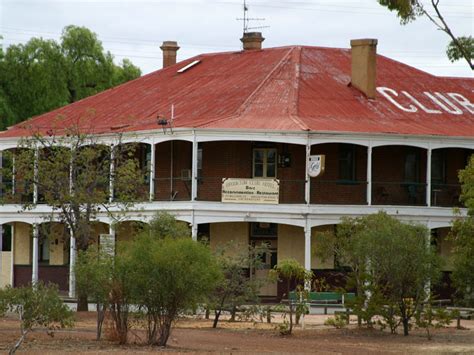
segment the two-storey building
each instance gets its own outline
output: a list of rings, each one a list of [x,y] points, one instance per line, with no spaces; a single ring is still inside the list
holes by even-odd
[[[34,118],[0,133],[0,151],[14,149],[19,139],[30,134],[31,126],[44,133],[53,126],[80,123],[86,131],[92,130],[104,144],[113,144],[115,135],[120,131],[123,143],[139,143],[143,165],[148,167],[151,177],[147,183],[149,200],[136,205],[136,211],[129,211],[129,220],[145,222],[158,211],[168,211],[191,226],[193,238],[208,236],[212,248],[233,240],[244,244],[267,242],[271,249],[266,261],[269,268],[282,259],[292,257],[331,283],[338,282],[338,266],[332,261],[321,262],[315,255],[318,245],[318,232],[333,229],[343,216],[362,216],[382,210],[403,220],[422,223],[432,230],[432,241],[444,256],[449,257],[450,245],[446,237],[453,215],[453,207],[458,207],[460,190],[457,174],[465,165],[474,148],[474,79],[437,77],[375,53],[377,41],[372,39],[352,40],[350,49],[295,46],[261,49],[263,39],[259,33],[246,33],[242,39],[244,50],[233,52],[204,54],[176,63],[177,43],[163,42],[164,68],[112,89]],[[74,244],[64,237],[64,226],[54,225],[48,240],[41,238],[38,228],[50,210],[45,204],[20,213],[21,205],[7,204],[0,207],[0,223],[3,227],[0,284],[19,285],[40,279],[57,282],[62,290],[74,293],[74,279],[70,275],[75,256]],[[99,216],[95,228],[97,235],[111,233],[119,241],[130,237],[127,221],[115,228],[111,228],[111,220],[104,214]],[[324,173],[312,178],[307,162],[313,155],[325,155]],[[269,284],[261,291],[264,296],[277,296],[277,284]],[[450,266],[447,262],[445,271],[449,274]]]

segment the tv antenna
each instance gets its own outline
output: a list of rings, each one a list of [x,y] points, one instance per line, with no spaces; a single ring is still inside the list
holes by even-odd
[[[168,128],[170,129],[170,133],[173,134],[174,111],[174,104],[172,104],[171,107],[171,119],[167,119],[167,118],[158,114],[157,119],[157,124],[162,127],[164,135],[165,134],[166,134]]]
[[[265,18],[252,18],[248,17],[249,6],[248,5],[246,1],[247,0],[243,0],[243,18],[237,18],[237,20],[242,21],[243,21],[243,34],[250,32],[248,31],[250,30],[266,28],[271,27],[269,26],[257,26],[249,27],[250,21],[265,21]]]

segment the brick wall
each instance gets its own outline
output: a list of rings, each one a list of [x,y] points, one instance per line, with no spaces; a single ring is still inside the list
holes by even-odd
[[[290,158],[290,167],[278,166],[277,177],[280,181],[280,203],[304,203],[305,175],[305,146],[279,143],[271,144],[236,141],[234,142],[207,142],[200,144],[203,156],[202,169],[198,178],[198,200],[209,201],[220,201],[222,178],[252,178],[252,149],[258,147],[276,148],[279,156],[287,154]],[[424,205],[426,200],[426,150],[420,148],[401,146],[384,146],[374,148],[372,158],[372,203],[376,205]],[[367,173],[367,147],[355,145],[355,172],[353,181],[342,180],[340,173],[340,155],[343,145],[335,143],[314,145],[310,154],[324,154],[326,158],[325,174],[311,179],[311,204],[366,204]],[[174,141],[173,191],[176,195],[174,200],[189,200],[191,193],[191,180],[181,178],[183,169],[191,169],[192,144],[184,141]],[[447,149],[447,185],[442,192],[437,192],[437,199],[454,206],[459,195],[457,171],[465,166],[466,150],[460,149]],[[155,200],[171,200],[170,167],[171,141],[156,145],[156,165]],[[405,158],[409,151],[417,152],[419,159],[416,181],[405,181]]]
[[[332,143],[328,144],[322,144],[313,146],[311,150],[312,155],[325,154],[325,173],[315,178],[311,178],[311,203],[318,204],[323,204],[327,203],[336,204],[366,204],[366,182],[367,178],[366,174],[367,168],[367,148],[362,146],[355,146],[355,177],[354,181],[342,181],[339,170],[339,155],[343,145]]]
[[[203,154],[203,159],[202,174],[199,180],[198,189],[198,199],[210,201],[220,201],[221,197],[221,192],[222,178],[252,178],[252,166],[253,148],[258,147],[250,142],[235,141],[237,142],[207,142],[202,144]],[[290,156],[290,167],[277,167],[277,177],[280,181],[280,203],[304,203],[305,155],[305,148],[302,146],[278,143],[265,145],[261,147],[276,148],[279,156],[283,154]]]
[[[192,145],[189,141],[176,141],[159,143],[155,147],[156,151],[155,166],[155,200],[190,200],[191,192],[191,179],[182,179],[183,170],[190,170],[192,167]],[[173,169],[172,173],[173,179],[171,179],[171,149],[173,149]],[[171,180],[173,184],[171,187]]]
[[[57,284],[60,291],[68,291],[69,273],[69,265],[61,266],[52,266],[40,265],[38,269],[38,278],[46,284],[51,283]],[[32,267],[29,265],[14,265],[14,287],[24,286],[30,284],[32,277]]]
[[[421,148],[401,146],[385,146],[373,148],[372,159],[372,203],[386,205],[424,205],[426,200],[426,185],[426,150]],[[405,158],[409,152],[416,152],[419,157],[419,162],[417,171],[418,179],[415,181],[405,181]]]

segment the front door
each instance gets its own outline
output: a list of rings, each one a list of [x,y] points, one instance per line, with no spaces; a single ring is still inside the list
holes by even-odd
[[[262,256],[263,267],[253,271],[253,276],[262,281],[262,285],[259,292],[260,296],[269,297],[277,297],[277,282],[268,280],[270,271],[277,263],[277,249],[278,245],[277,234],[277,225],[268,223],[252,223],[250,230],[250,238],[252,245],[259,246],[265,244],[269,250]]]

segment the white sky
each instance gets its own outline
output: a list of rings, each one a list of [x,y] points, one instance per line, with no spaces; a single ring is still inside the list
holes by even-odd
[[[3,44],[4,48],[13,43],[22,43],[33,37],[38,37],[59,39],[62,29],[69,24],[85,26],[97,33],[105,48],[113,54],[117,62],[128,57],[146,73],[160,69],[162,62],[160,44],[165,40],[177,40],[181,48],[177,55],[179,61],[201,53],[239,50],[241,46],[242,22],[235,19],[242,16],[242,0],[178,0],[174,1],[158,0],[0,0],[0,34],[4,36]],[[379,38],[378,52],[385,55],[436,75],[473,77],[473,73],[464,61],[452,63],[446,58],[445,49],[449,41],[447,35],[436,29],[429,20],[422,18],[405,26],[401,26],[395,14],[378,5],[376,0],[248,0],[249,17],[263,17],[267,20],[252,22],[251,26],[271,26],[261,29],[265,38],[264,48],[296,44],[333,47],[349,47],[350,38]],[[474,0],[439,0],[445,17],[456,35],[474,35]]]

